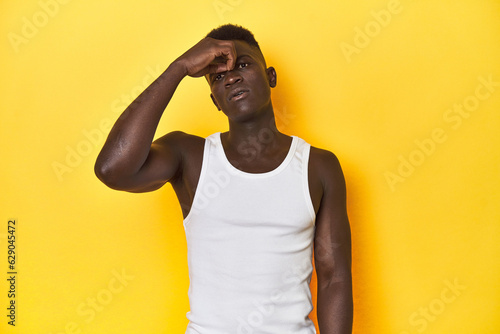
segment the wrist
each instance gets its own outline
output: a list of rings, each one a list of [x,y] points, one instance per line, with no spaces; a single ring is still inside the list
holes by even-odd
[[[181,79],[185,77],[188,76],[188,72],[187,67],[184,63],[182,59],[176,59],[171,63],[167,69],[167,71],[171,71],[173,75],[175,75]]]

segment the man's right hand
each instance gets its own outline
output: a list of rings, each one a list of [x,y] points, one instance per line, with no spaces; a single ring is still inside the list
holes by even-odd
[[[228,71],[234,69],[236,58],[236,50],[233,41],[227,40],[219,40],[208,37],[207,36],[174,61],[183,67],[186,75],[193,77],[200,77],[210,73],[218,73]]]

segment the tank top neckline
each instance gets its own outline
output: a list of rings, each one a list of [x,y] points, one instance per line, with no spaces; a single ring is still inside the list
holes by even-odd
[[[292,159],[296,150],[298,142],[298,137],[292,135],[292,141],[289,148],[288,152],[284,159],[276,168],[272,170],[267,172],[257,173],[246,172],[239,169],[232,165],[228,159],[224,150],[221,139],[221,132],[216,132],[214,136],[216,140],[218,154],[219,154],[224,165],[232,172],[239,175],[249,178],[259,178],[272,176],[277,174],[284,170]]]

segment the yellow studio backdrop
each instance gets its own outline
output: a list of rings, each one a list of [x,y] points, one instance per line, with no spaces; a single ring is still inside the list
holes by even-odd
[[[499,239],[500,103],[500,2],[496,0],[431,1],[421,0],[277,1],[251,0],[161,1],[32,0],[0,2],[1,66],[0,133],[1,139],[0,282],[0,333],[33,334],[184,333],[186,324],[188,278],[182,214],[170,185],[145,195],[108,190],[93,174],[94,161],[111,127],[121,111],[175,59],[216,26],[230,21],[252,29],[266,56],[278,74],[278,85],[272,92],[279,129],[337,153],[343,167],[348,186],[348,207],[352,232],[355,311],[354,332],[363,334],[500,333]],[[186,78],[181,84],[159,126],[156,137],[177,129],[202,136],[227,129],[226,118],[212,105],[205,80]]]

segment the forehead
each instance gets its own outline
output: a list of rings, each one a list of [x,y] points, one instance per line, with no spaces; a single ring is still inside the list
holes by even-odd
[[[243,54],[251,53],[252,54],[256,53],[257,49],[254,47],[248,44],[247,42],[239,40],[233,40],[235,47],[236,51],[238,55]]]
[[[254,59],[263,62],[261,63],[265,63],[264,59],[262,54],[258,48],[250,45],[244,41],[238,40],[232,40],[235,44],[236,54],[237,52],[237,58],[244,56],[249,56]]]

